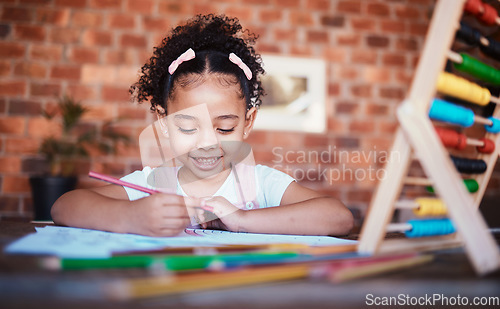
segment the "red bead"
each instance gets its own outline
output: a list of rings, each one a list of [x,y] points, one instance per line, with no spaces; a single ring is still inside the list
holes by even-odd
[[[464,7],[464,11],[468,12],[474,15],[479,15],[483,10],[483,4],[481,0],[468,0],[465,5]]]
[[[495,149],[495,144],[492,140],[484,138],[480,139],[484,144],[481,148],[481,146],[476,147],[478,152],[483,153],[488,153],[486,154],[492,153]]]
[[[498,16],[498,13],[495,8],[488,4],[483,4],[483,12],[482,14],[478,16],[479,20],[487,25],[491,26],[496,24]]]

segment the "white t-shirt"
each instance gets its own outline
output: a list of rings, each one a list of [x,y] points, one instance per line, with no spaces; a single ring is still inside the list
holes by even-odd
[[[234,205],[242,209],[253,209],[279,206],[284,193],[287,188],[294,179],[285,173],[263,165],[250,166],[248,165],[238,164],[231,172],[223,184],[213,196],[221,196],[225,198]],[[158,188],[164,188],[169,185],[161,185],[163,180],[161,178],[162,174],[169,173],[174,176],[176,183],[176,193],[180,195],[187,196],[178,181],[177,174],[179,168],[169,167],[154,168],[144,167],[143,170],[138,170],[121,178],[122,180],[145,187],[153,189]],[[127,193],[130,200],[134,200],[149,196],[148,193],[125,187]]]

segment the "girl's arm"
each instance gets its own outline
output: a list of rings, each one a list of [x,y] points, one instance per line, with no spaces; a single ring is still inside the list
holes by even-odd
[[[206,202],[207,205],[214,207],[214,212],[219,215],[223,224],[230,230],[259,233],[314,235],[329,235],[336,236],[345,235],[349,233],[353,226],[353,217],[350,211],[339,201],[331,197],[321,195],[313,190],[304,187],[293,181],[285,191],[280,206],[246,211],[239,210],[235,211],[229,206],[224,198],[218,197]]]
[[[123,233],[130,233],[154,236],[173,236],[181,232],[190,222],[185,203],[184,198],[176,195],[158,193],[135,201],[129,201],[125,190],[122,186],[109,185],[93,189],[80,189],[68,192],[59,198],[52,207],[51,214],[55,224]]]

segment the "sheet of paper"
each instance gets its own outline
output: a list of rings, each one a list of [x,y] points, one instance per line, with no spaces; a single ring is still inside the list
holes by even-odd
[[[152,237],[130,234],[121,234],[94,230],[64,227],[47,226],[42,228],[36,228],[37,232],[23,237],[12,243],[5,248],[5,253],[13,253],[47,255],[62,257],[96,258],[109,257],[114,253],[139,250],[153,250],[168,247],[195,247],[206,246],[210,247],[234,244],[259,244],[282,243],[299,243],[314,246],[341,245],[356,243],[354,241],[324,236],[304,236],[243,233],[237,233],[225,231],[194,229],[189,229],[175,237]]]

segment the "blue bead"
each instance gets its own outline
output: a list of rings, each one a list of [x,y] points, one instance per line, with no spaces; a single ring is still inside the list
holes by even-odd
[[[486,132],[487,131],[491,133],[499,133],[500,131],[500,119],[499,119],[492,117],[487,118],[492,121],[492,125],[485,125]]]
[[[453,104],[443,100],[439,99],[433,99],[431,107],[429,111],[429,117],[433,119],[454,124],[460,125],[464,127],[469,127],[473,125],[474,121],[474,114],[472,110],[459,106]]]

